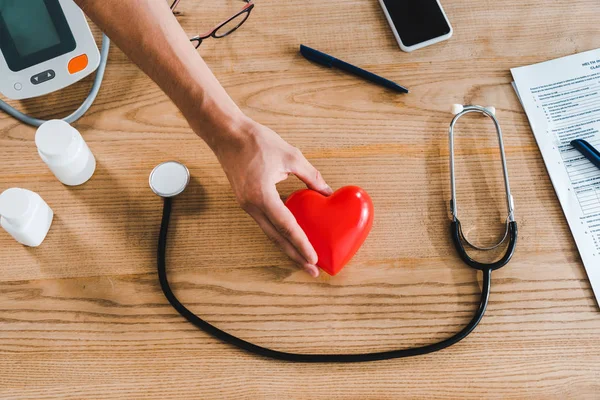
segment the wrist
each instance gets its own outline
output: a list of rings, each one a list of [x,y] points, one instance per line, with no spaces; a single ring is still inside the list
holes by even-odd
[[[209,146],[218,157],[222,149],[237,146],[241,143],[254,131],[253,126],[258,124],[245,115],[233,101],[233,100],[226,95],[220,99],[204,96],[196,96],[194,100],[190,102],[191,106],[189,110],[184,111],[184,115],[194,132],[202,138]]]

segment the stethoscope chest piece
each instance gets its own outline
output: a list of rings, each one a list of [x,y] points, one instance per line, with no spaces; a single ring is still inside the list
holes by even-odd
[[[150,187],[155,194],[164,198],[174,197],[183,192],[189,183],[190,179],[190,173],[186,166],[176,161],[167,161],[156,166],[152,171],[149,178],[149,183]]]

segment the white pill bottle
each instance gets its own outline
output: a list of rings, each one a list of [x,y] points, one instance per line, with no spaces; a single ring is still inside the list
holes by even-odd
[[[36,247],[40,245],[46,237],[51,225],[54,216],[53,212],[44,200],[36,193],[26,189],[16,188],[10,188],[0,194],[0,224],[15,240],[24,245],[32,247]]]
[[[66,185],[73,186],[81,185],[90,179],[94,173],[96,166],[96,160],[80,133],[66,122],[61,120],[50,120],[41,125],[38,129],[35,136],[35,142],[40,156],[59,181]]]

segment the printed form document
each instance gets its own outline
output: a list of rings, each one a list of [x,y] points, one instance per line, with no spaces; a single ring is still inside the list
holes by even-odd
[[[600,304],[600,170],[570,145],[570,141],[578,138],[586,140],[600,150],[600,49],[537,64],[511,69],[515,88],[527,115],[550,177],[577,245],[598,304]]]

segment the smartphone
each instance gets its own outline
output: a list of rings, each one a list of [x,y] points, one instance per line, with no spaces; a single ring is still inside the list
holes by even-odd
[[[449,21],[439,1],[440,0],[379,0],[382,8],[397,41],[401,49],[406,52],[410,52],[448,39],[452,36],[453,31]]]

